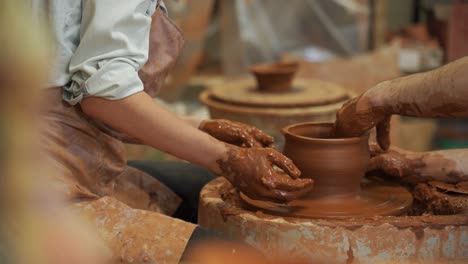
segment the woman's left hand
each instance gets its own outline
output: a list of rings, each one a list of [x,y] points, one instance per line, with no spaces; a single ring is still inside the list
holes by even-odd
[[[274,141],[273,137],[265,133],[258,128],[241,123],[231,121],[222,119],[216,120],[205,120],[200,124],[199,129],[209,134],[219,140],[224,142],[242,147],[267,147],[272,145]]]

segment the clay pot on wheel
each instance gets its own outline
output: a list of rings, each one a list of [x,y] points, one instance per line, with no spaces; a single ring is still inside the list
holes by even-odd
[[[294,76],[298,69],[298,63],[276,63],[274,64],[262,64],[256,65],[250,68],[251,73],[254,75],[257,81],[257,89],[261,91],[272,92],[277,92],[286,91],[291,89],[292,83]]]
[[[241,193],[241,198],[247,205],[256,209],[260,209],[267,213],[291,217],[322,218],[367,217],[381,215],[399,215],[405,212],[412,205],[412,195],[404,187],[384,182],[361,182],[365,174],[370,157],[368,143],[369,136],[367,133],[359,137],[345,138],[334,138],[332,133],[334,124],[328,123],[308,123],[295,124],[288,126],[282,130],[285,137],[285,145],[284,154],[292,160],[302,173],[302,177],[313,178],[314,186],[311,192],[305,196],[285,204],[281,204],[252,199]]]
[[[283,129],[283,133],[285,137],[285,143],[284,154],[293,160],[297,167],[301,170],[303,177],[308,177],[314,179],[313,197],[324,199],[340,196],[355,196],[359,194],[361,180],[365,173],[370,157],[368,146],[368,132],[361,137],[343,138],[334,138],[332,134],[333,128],[333,124],[329,123],[303,123],[291,125]]]

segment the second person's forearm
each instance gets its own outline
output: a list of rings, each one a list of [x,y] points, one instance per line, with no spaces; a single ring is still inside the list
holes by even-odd
[[[456,183],[464,181],[468,181],[468,166],[466,162],[468,159],[468,149],[449,149],[451,150],[446,150],[423,152],[415,152],[405,151],[401,153],[406,161],[402,167],[402,174],[409,182],[416,182],[439,181],[449,183]],[[398,162],[402,159],[394,158],[387,157],[385,161],[389,163],[394,162]]]
[[[430,178],[441,181],[451,183],[455,183],[463,181],[468,181],[468,163],[466,162],[468,159],[468,149],[453,149],[449,150],[445,150],[426,152],[422,154],[422,161],[424,166],[416,170],[423,177]]]
[[[393,114],[408,116],[429,118],[448,117],[468,117],[468,57],[465,57],[435,70],[383,82],[372,89],[375,91],[368,91],[380,96],[383,103]]]

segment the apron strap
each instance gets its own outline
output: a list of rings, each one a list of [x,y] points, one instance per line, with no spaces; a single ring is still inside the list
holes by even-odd
[[[147,9],[147,14],[151,16],[153,16],[155,12],[156,12],[158,8],[160,8],[165,12],[163,13],[167,13],[167,12],[163,3],[162,0],[151,0],[151,3],[148,10]]]

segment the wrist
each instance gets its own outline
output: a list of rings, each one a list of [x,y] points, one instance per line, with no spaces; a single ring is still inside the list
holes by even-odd
[[[367,97],[369,102],[373,108],[378,108],[391,109],[392,104],[388,95],[389,90],[388,89],[388,82],[384,81],[371,88],[364,93],[364,97],[365,95]]]
[[[199,119],[201,118],[191,117],[183,117],[182,119],[186,122],[190,124],[191,126],[200,130],[201,130],[202,124],[205,120]]]
[[[237,173],[233,170],[233,166],[238,163],[239,154],[239,150],[242,150],[236,146],[224,143],[223,142],[224,150],[224,151],[220,157],[216,160],[216,164],[215,169],[218,171],[213,171],[217,174],[226,178],[227,179],[234,185],[236,184],[236,177]]]
[[[424,164],[424,159],[425,153],[421,152],[404,151],[403,153],[405,160],[405,166],[403,166],[404,170],[403,171],[403,175],[401,176],[407,176],[413,174],[414,174],[415,170],[424,168],[423,162]]]
[[[224,172],[222,170],[219,164],[226,161],[228,157],[228,152],[229,150],[228,145],[220,141],[216,140],[215,146],[213,148],[212,152],[212,156],[209,160],[208,164],[206,167],[215,174],[220,175]]]
[[[198,121],[197,128],[202,131],[203,131],[205,126],[209,120],[203,119],[199,119]]]

